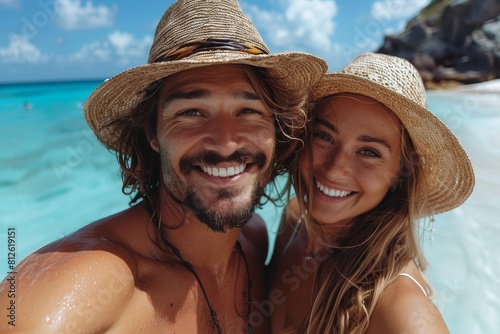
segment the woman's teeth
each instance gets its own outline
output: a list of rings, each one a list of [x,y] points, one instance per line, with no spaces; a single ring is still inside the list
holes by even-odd
[[[339,198],[345,197],[353,192],[347,191],[346,191],[331,189],[325,186],[318,181],[316,181],[317,185],[317,188],[321,191],[326,195],[332,197],[341,197]]]

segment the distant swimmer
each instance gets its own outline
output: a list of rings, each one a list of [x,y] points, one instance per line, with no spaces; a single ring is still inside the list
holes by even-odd
[[[24,110],[31,110],[32,106],[30,102],[29,101],[25,101],[24,104]]]

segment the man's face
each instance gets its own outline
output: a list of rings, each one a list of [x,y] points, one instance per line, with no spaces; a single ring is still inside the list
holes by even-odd
[[[172,197],[186,205],[203,222],[213,230],[222,232],[230,228],[243,226],[252,215],[265,186],[269,181],[275,146],[275,130],[272,112],[264,102],[260,100],[245,74],[240,67],[233,65],[218,65],[189,70],[169,77],[161,91],[158,114],[157,137],[151,140],[152,147],[160,153],[162,173],[165,189]]]

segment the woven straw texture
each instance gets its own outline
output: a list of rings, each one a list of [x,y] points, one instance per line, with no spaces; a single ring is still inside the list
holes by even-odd
[[[203,66],[219,64],[244,64],[267,68],[273,80],[279,80],[288,90],[304,90],[304,95],[309,87],[319,81],[326,71],[328,65],[322,59],[306,53],[298,52],[288,52],[277,54],[269,54],[268,49],[261,37],[249,19],[245,16],[236,0],[178,0],[165,13],[158,24],[147,64],[127,70],[107,80],[90,95],[84,106],[84,115],[87,122],[98,138],[106,147],[114,149],[110,144],[117,135],[112,128],[101,132],[102,125],[120,115],[128,114],[141,99],[146,88],[155,81],[182,71]],[[204,50],[190,54],[178,60],[160,61],[165,56],[189,43],[207,39],[230,40],[241,44],[250,45],[262,50],[264,54],[254,54],[239,50]]]
[[[359,56],[339,72],[327,74],[320,83],[313,88],[312,95],[312,101],[319,101],[330,95],[341,93],[356,93],[370,97],[382,103],[394,112],[400,119],[410,136],[417,152],[422,160],[424,175],[428,182],[429,192],[422,216],[426,216],[451,210],[464,202],[472,192],[475,181],[474,173],[469,158],[456,137],[442,122],[427,109],[425,91],[420,75],[411,63],[401,58],[380,54],[366,53]]]

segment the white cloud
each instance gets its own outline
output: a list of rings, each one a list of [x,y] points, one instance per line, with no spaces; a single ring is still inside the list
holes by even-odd
[[[20,5],[20,0],[0,0],[0,7],[13,8],[17,9],[22,7]]]
[[[136,40],[133,35],[125,32],[115,31],[108,35],[108,39],[115,52],[119,58],[119,62],[127,63],[132,58],[146,57],[147,53],[152,42],[152,36],[146,36],[140,40]]]
[[[56,12],[55,20],[59,27],[66,30],[89,29],[110,26],[114,25],[114,17],[117,10],[116,6],[112,8],[101,5],[93,5],[92,1],[87,1],[83,5],[80,0],[57,0],[55,4],[55,14]]]
[[[334,19],[337,13],[337,6],[334,0],[279,0],[279,4],[283,9],[279,11],[266,11],[252,5],[247,12],[261,33],[264,32],[263,37],[270,48],[276,47],[280,51],[313,50],[321,52],[330,52],[335,46],[332,40],[336,25]]]
[[[424,7],[429,4],[429,0],[385,0],[381,1],[375,1],[372,6],[371,11],[371,16],[376,19],[385,21],[403,19],[408,19],[412,17],[417,14]]]
[[[141,39],[137,39],[131,34],[125,32],[115,31],[108,35],[107,39],[103,41],[99,41],[83,45],[79,51],[69,57],[69,60],[73,62],[83,62],[87,63],[104,62],[111,60],[115,63],[124,64],[129,64],[141,59],[144,64],[146,62],[147,56],[152,40],[152,36],[146,36]]]
[[[69,60],[75,62],[79,62],[92,63],[98,61],[105,61],[109,60],[111,52],[110,48],[109,43],[105,42],[93,42],[95,43],[87,44],[83,45],[81,49],[77,52],[69,57]]]
[[[9,44],[4,48],[0,48],[0,62],[7,63],[38,63],[46,61],[48,57],[42,54],[41,51],[26,38],[19,35],[11,34],[9,37]]]

